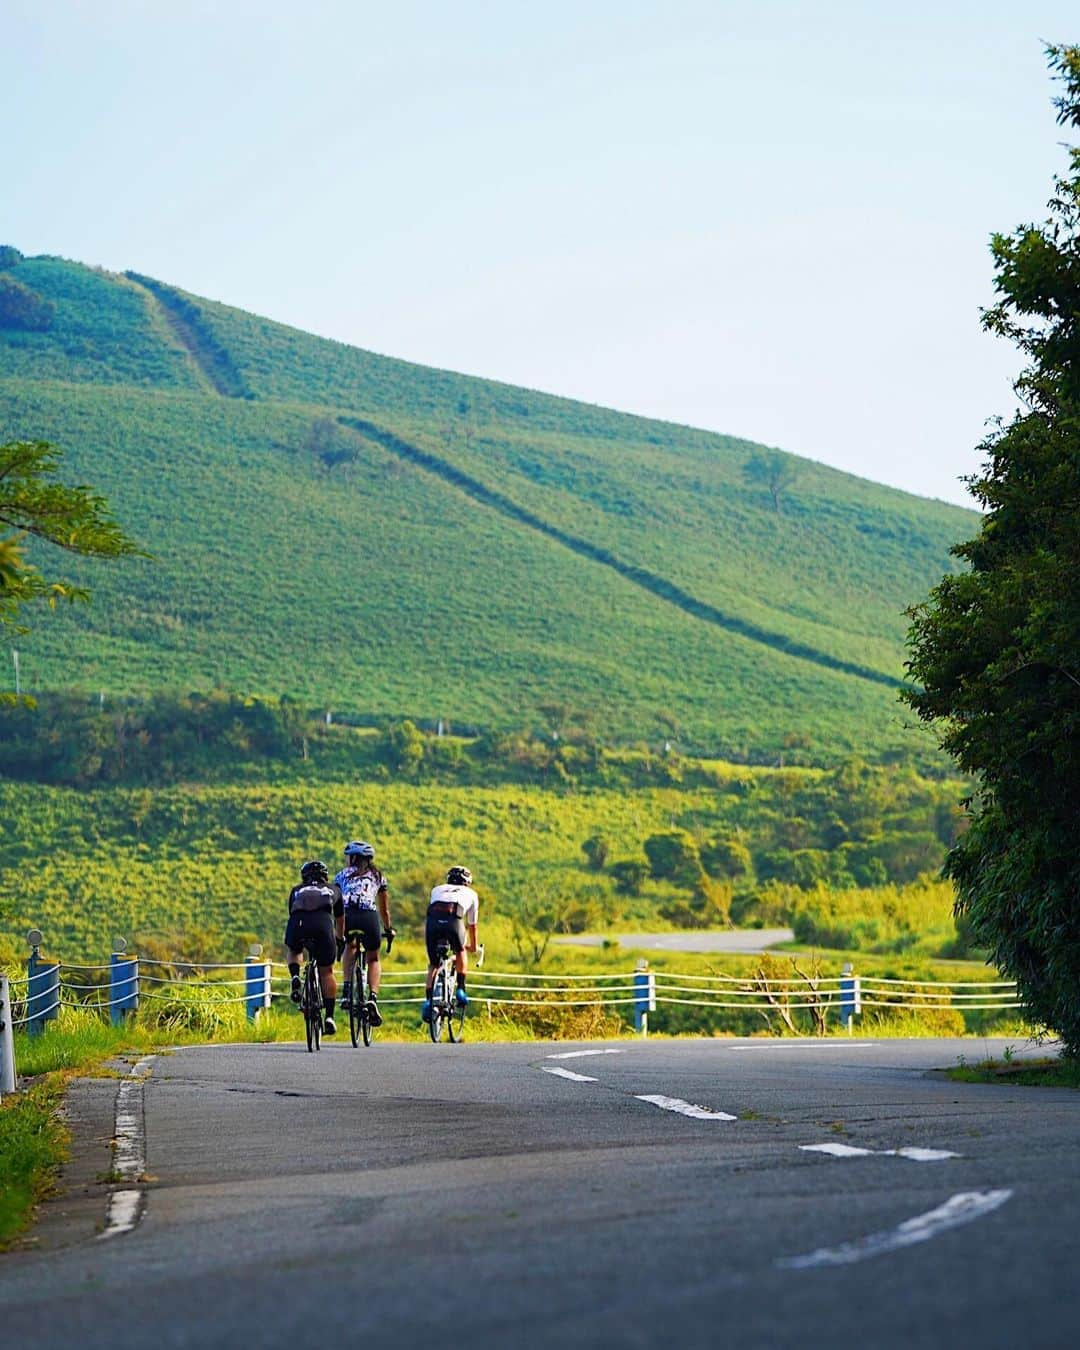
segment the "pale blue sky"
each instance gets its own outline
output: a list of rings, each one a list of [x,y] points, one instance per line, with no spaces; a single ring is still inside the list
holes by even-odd
[[[0,241],[118,269],[132,268],[296,326],[386,353],[765,441],[911,491],[961,501],[986,417],[1009,410],[1014,353],[979,331],[978,308],[992,299],[988,233],[1043,215],[1052,173],[1064,165],[1040,40],[1080,41],[1075,0],[876,3],[696,0],[449,0],[289,0],[5,0],[0,67],[4,189]]]

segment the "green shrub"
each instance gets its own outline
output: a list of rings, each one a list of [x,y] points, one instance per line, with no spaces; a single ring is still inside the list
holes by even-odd
[[[30,287],[5,274],[0,274],[0,328],[42,332],[51,328],[57,307]]]

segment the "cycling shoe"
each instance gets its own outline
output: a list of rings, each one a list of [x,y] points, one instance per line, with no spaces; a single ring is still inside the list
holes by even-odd
[[[432,1004],[430,999],[426,999],[423,1003],[420,1012],[422,1022],[429,1023],[431,1019]]]
[[[376,1001],[373,997],[367,1004],[367,1013],[369,1022],[372,1027],[377,1027],[382,1025],[383,1019]]]
[[[329,1036],[331,1035],[335,1035],[337,1031],[336,1022],[332,1017],[327,1016],[325,1019],[324,1028],[324,1034]]]
[[[298,976],[292,976],[290,996],[292,1002],[299,1004],[301,1000],[301,982]]]
[[[456,989],[456,1001],[459,1006],[464,1007],[468,1005],[469,1001],[466,991],[460,987]]]

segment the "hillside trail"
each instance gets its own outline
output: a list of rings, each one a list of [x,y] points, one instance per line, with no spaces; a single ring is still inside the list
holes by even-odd
[[[339,417],[339,423],[371,439],[388,451],[443,479],[483,504],[563,545],[571,551],[613,571],[640,588],[682,610],[686,614],[796,658],[832,670],[896,689],[903,687],[900,680],[884,672],[846,660],[761,627],[695,597],[666,578],[622,558],[552,524],[442,458],[369,421],[356,417]]]
[[[154,319],[170,334],[187,353],[191,368],[204,392],[213,393],[222,397],[249,399],[252,395],[228,352],[216,339],[201,321],[197,307],[163,284],[128,271],[123,278],[142,294]]]

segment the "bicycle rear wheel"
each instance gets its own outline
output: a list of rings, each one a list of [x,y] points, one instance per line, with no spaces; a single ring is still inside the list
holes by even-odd
[[[303,999],[307,1047],[309,1054],[320,1049],[322,1029],[322,1002],[320,989],[313,961],[309,965],[305,974],[305,983]]]
[[[366,958],[363,969],[363,978],[360,986],[362,999],[362,1036],[365,1047],[370,1047],[374,1034],[374,1028],[369,1015],[370,990],[367,973]]]
[[[445,977],[441,970],[436,976],[431,993],[431,1009],[429,1025],[429,1030],[432,1041],[437,1044],[441,1040],[443,1023],[446,1009],[445,999],[446,995]]]
[[[362,1006],[358,1001],[356,994],[356,984],[359,972],[354,970],[353,986],[350,991],[349,1009],[349,1022],[351,1043],[354,1048],[358,1046],[361,1033],[361,1025],[363,1021],[362,1012]]]
[[[451,999],[447,1020],[447,1028],[451,1042],[461,1042],[463,1038],[463,1031],[466,1008],[456,1002],[456,989]]]

